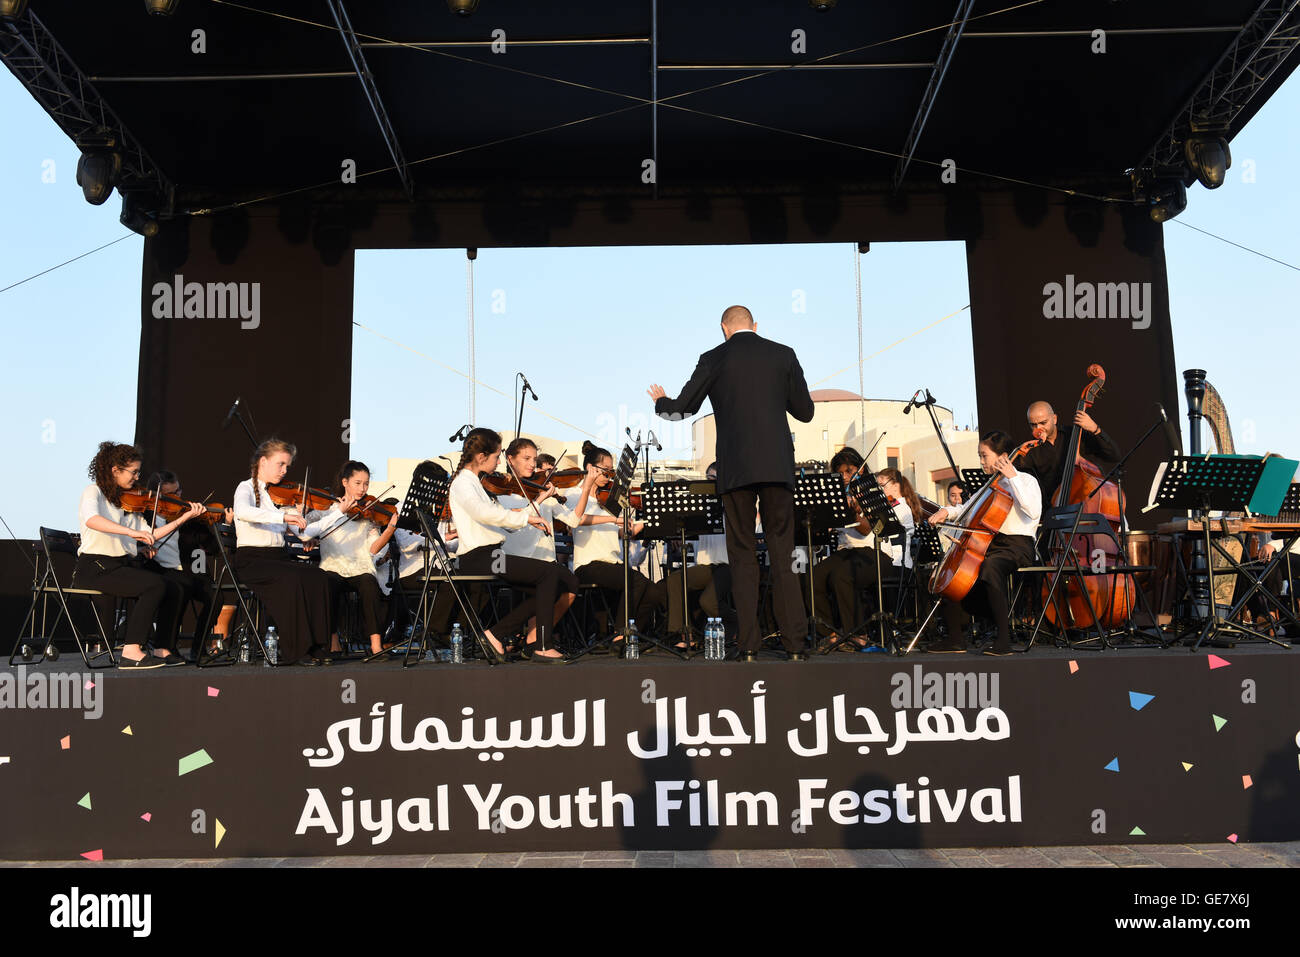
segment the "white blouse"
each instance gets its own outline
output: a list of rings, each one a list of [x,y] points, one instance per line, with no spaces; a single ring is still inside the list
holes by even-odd
[[[726,546],[726,535],[722,534],[704,534],[700,536],[698,542],[695,546],[695,560],[697,565],[726,565],[729,561]]]
[[[603,523],[598,525],[572,526],[574,549],[573,567],[575,571],[586,564],[597,562],[621,563],[623,559],[622,548],[618,533],[622,523]],[[584,515],[606,515],[611,514],[598,502],[594,488],[588,499]]]
[[[1001,486],[1009,490],[1013,500],[1013,506],[1006,517],[1000,530],[1001,534],[1035,537],[1041,515],[1042,499],[1041,488],[1036,478],[1026,472],[1018,472],[1011,479],[1002,478]],[[960,506],[949,506],[947,522],[960,524],[960,517],[969,505],[970,500]]]
[[[890,557],[895,567],[912,567],[912,561],[910,545],[915,523],[910,508],[905,501],[901,501],[893,506],[894,513],[905,530],[905,540],[901,545],[895,540],[885,540],[880,545],[881,553]],[[870,533],[862,534],[855,524],[842,530],[841,545],[849,547],[863,547],[874,544],[874,535]]]
[[[483,546],[499,545],[506,539],[506,530],[516,530],[528,525],[528,515],[521,511],[510,510],[491,499],[476,475],[468,469],[461,469],[452,481],[449,492],[449,502],[461,545],[458,552],[463,555]]]
[[[127,535],[106,533],[92,529],[87,526],[88,519],[96,515],[129,528],[144,530],[148,528],[143,516],[137,513],[128,513],[118,506],[113,506],[94,483],[84,489],[79,502],[78,516],[80,524],[81,542],[77,553],[116,557],[128,557],[137,555],[137,541]]]
[[[531,558],[543,561],[554,561],[556,557],[554,534],[554,524],[557,519],[573,529],[577,528],[580,517],[570,508],[557,502],[554,498],[549,498],[537,505],[538,510],[551,528],[552,533],[549,537],[530,524],[522,528],[511,532],[505,537],[504,552],[509,556]],[[531,504],[520,495],[498,496],[498,503],[507,508],[519,508],[531,511]]]
[[[257,483],[260,493],[260,506],[254,503],[253,479],[242,481],[236,488],[233,501],[237,547],[282,547],[285,543],[284,534],[285,530],[284,511],[276,507],[269,497],[266,484],[258,479]]]
[[[378,577],[373,556],[370,552],[370,546],[383,533],[374,523],[363,518],[348,518],[336,502],[328,511],[313,510],[306,515],[309,524],[299,535],[304,540],[318,538],[321,556],[320,569],[338,574],[344,578],[372,574]]]

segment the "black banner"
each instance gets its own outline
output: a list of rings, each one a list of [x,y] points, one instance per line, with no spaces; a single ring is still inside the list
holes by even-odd
[[[441,665],[275,671],[255,667],[93,675],[60,669],[69,661],[1,671],[0,844],[7,859],[426,854],[455,851],[617,849],[905,847],[1271,841],[1300,838],[1300,712],[1294,655],[1226,652],[1223,657],[1170,652],[1152,655],[940,660],[931,657],[759,664],[589,661],[561,669]]]

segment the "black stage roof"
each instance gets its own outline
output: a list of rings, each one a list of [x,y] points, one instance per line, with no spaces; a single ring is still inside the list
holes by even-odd
[[[891,3],[844,0],[822,13],[803,0],[609,2],[484,0],[473,17],[455,17],[444,1],[304,0],[182,0],[171,17],[147,16],[142,0],[32,1],[23,19],[0,27],[5,62],[72,136],[79,128],[65,101],[49,95],[53,73],[92,113],[103,100],[182,207],[339,181],[342,160],[355,159],[359,175],[403,164],[417,197],[468,196],[501,188],[529,191],[730,191],[824,184],[837,189],[891,189],[910,139],[917,139],[904,188],[935,188],[939,161],[951,158],[961,170],[1123,194],[1128,170],[1163,163],[1152,151],[1187,134],[1188,101],[1215,83],[1214,107],[1230,138],[1300,62],[1297,0],[1192,2],[1185,0],[908,0]],[[402,197],[404,178],[392,171],[361,177],[356,195]],[[641,182],[646,158],[657,159],[655,188]],[[41,46],[41,31],[66,52],[66,61]],[[488,48],[495,30],[505,31],[506,53]],[[791,52],[795,30],[806,31],[806,53]],[[206,53],[191,52],[196,29],[205,31]],[[45,62],[43,80],[29,63],[33,47]],[[1094,52],[1096,29],[1106,30],[1104,53]],[[348,21],[359,45],[346,43]]]

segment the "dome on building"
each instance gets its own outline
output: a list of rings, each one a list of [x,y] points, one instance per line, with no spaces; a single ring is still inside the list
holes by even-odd
[[[837,401],[852,401],[857,402],[862,400],[859,395],[846,390],[838,389],[822,389],[810,391],[810,396],[814,402]]]

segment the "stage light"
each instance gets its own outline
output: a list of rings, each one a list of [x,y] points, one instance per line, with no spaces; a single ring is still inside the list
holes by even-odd
[[[1222,185],[1226,178],[1226,172],[1231,166],[1231,154],[1226,138],[1213,132],[1191,134],[1184,144],[1184,154],[1190,170],[1206,189],[1216,189]]]
[[[818,12],[822,12],[835,8],[837,0],[809,0],[809,6],[814,10]]]
[[[1181,213],[1187,206],[1186,188],[1180,180],[1160,180],[1155,183],[1148,194],[1148,205],[1151,218],[1156,222],[1161,223],[1171,220]]]
[[[27,5],[27,0],[0,0],[0,21],[13,21],[18,19],[25,13]]]
[[[479,5],[479,0],[447,0],[448,7],[451,12],[461,17],[467,17],[473,14],[477,9]]]
[[[179,0],[144,0],[145,6],[147,13],[151,15],[172,16],[179,4]]]
[[[122,158],[117,149],[117,139],[111,131],[101,128],[83,134],[77,138],[77,145],[82,152],[77,164],[76,181],[83,190],[84,199],[93,205],[101,205],[107,200],[118,180],[122,166]]]
[[[119,221],[130,230],[150,239],[159,233],[159,223],[153,215],[145,211],[132,196],[124,195],[122,199],[122,208]]]

